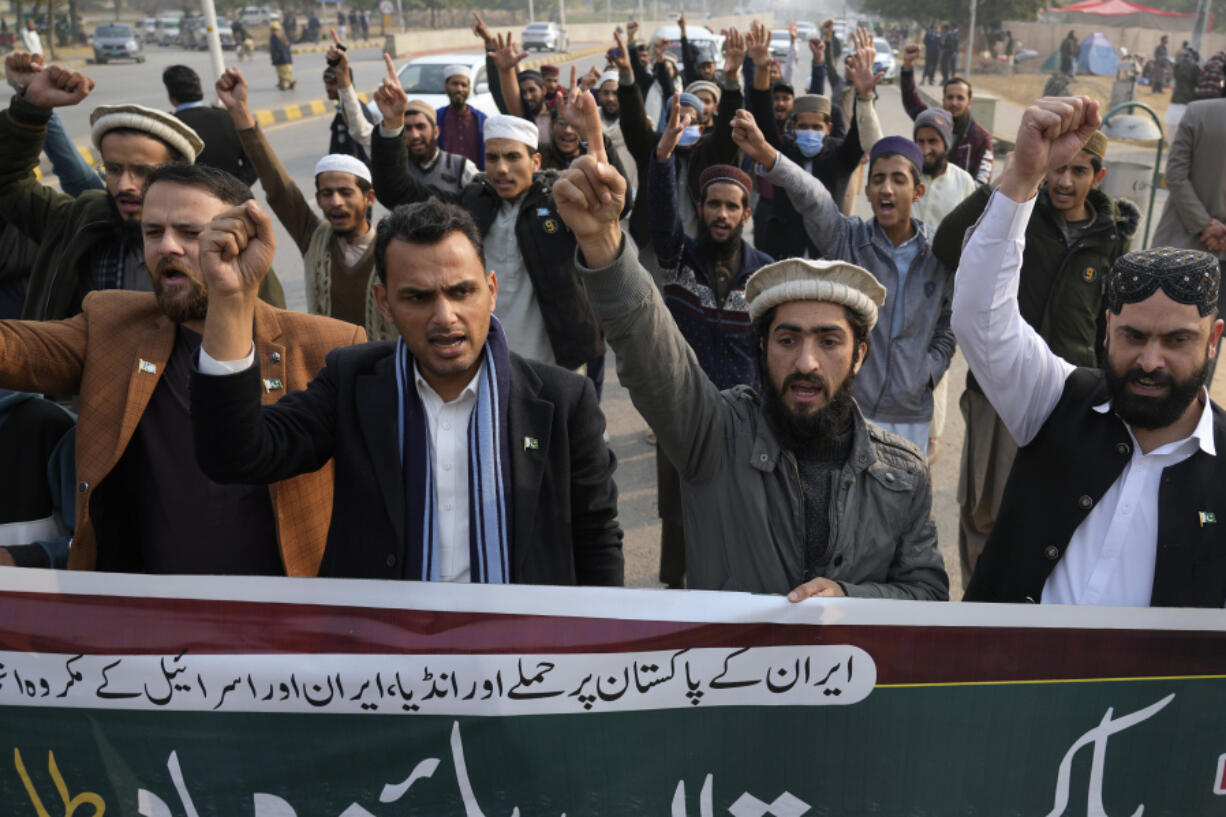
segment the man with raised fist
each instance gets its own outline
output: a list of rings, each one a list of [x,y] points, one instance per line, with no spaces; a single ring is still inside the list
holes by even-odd
[[[1222,606],[1226,603],[1226,541],[1216,515],[1226,506],[1226,471],[1216,449],[1226,443],[1226,416],[1210,402],[1204,381],[1224,325],[1217,312],[1220,273],[1214,256],[1195,250],[1160,248],[1126,254],[1115,262],[1106,281],[1106,362],[1101,368],[1077,367],[1056,355],[1020,314],[1016,294],[1028,223],[1044,175],[1078,157],[1102,121],[1098,102],[1087,97],[1043,98],[1025,110],[1012,159],[963,252],[956,282],[952,324],[972,372],[1019,446],[997,519],[968,587],[967,600],[1132,606]]]

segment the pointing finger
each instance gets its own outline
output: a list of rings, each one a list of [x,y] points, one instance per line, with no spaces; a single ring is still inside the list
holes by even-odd
[[[384,61],[388,72],[388,77],[398,83],[399,83],[398,75],[397,75],[393,60],[390,54],[383,52]]]

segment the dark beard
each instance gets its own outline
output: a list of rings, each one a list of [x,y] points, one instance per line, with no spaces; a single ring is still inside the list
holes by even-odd
[[[793,452],[809,450],[821,451],[833,448],[852,420],[855,405],[852,390],[855,373],[850,369],[847,377],[825,406],[810,414],[798,415],[789,409],[783,401],[782,392],[775,387],[763,360],[763,411],[782,448]],[[819,383],[829,394],[828,381],[819,375],[803,375],[795,372],[784,379],[783,389],[796,382]]]
[[[940,176],[945,170],[948,164],[948,159],[947,154],[943,156],[931,164],[926,162],[923,167],[923,173],[934,178]]]
[[[191,275],[192,290],[186,294],[172,295],[162,286],[162,277],[166,270],[177,265],[163,263],[153,283],[153,289],[160,311],[175,323],[184,323],[195,320],[203,320],[207,314],[208,298],[207,291],[202,283],[195,277]],[[190,275],[186,267],[178,266],[177,268]]]
[[[958,117],[954,117],[954,126],[953,131],[955,135],[954,143],[958,143],[958,135],[963,133],[969,123],[971,114],[968,109],[968,112]],[[954,145],[949,146],[949,150],[953,150]]]
[[[1137,366],[1121,374],[1115,372],[1109,362],[1103,368],[1114,413],[1130,426],[1151,430],[1164,428],[1176,422],[1198,396],[1208,376],[1208,361],[1206,355],[1206,361],[1186,379],[1179,381],[1166,372],[1146,373]],[[1165,397],[1157,398],[1138,396],[1127,391],[1125,385],[1142,380],[1169,387],[1169,392]]]
[[[737,225],[729,235],[728,239],[723,241],[716,240],[709,231],[705,221],[699,218],[697,241],[700,251],[705,259],[712,265],[722,264],[731,268],[740,251],[744,223]]]

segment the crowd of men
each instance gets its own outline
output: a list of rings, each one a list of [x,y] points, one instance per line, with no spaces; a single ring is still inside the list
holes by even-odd
[[[766,26],[727,31],[720,54],[694,47],[681,24],[680,56],[619,28],[603,66],[565,81],[556,67],[522,68],[526,52],[476,19],[498,115],[470,107],[470,68],[446,67],[447,105],[434,109],[404,92],[391,57],[370,105],[360,102],[345,50],[330,49],[322,81],[336,108],[307,192],[289,175],[249,106],[247,78],[231,67],[213,85],[220,107],[206,106],[200,77],[183,65],[164,72],[169,112],[129,103],[94,108],[89,132],[103,172],[75,167],[54,135],[57,108],[87,103],[93,79],[25,52],[8,56],[4,69],[16,92],[0,119],[0,216],[11,247],[0,304],[0,441],[10,482],[0,501],[0,564],[157,573],[267,574],[503,583],[622,585],[624,574],[616,470],[600,405],[607,353],[657,444],[661,581],[668,586],[780,594],[948,600],[951,585],[936,541],[929,462],[948,399],[947,368],[960,347],[971,369],[959,402],[966,424],[959,479],[961,580],[967,600],[1220,607],[1226,605],[1225,478],[1218,486],[1216,448],[1226,444],[1226,417],[1207,397],[1223,324],[1218,311],[1226,243],[1226,165],[1212,141],[1226,131],[1226,98],[1188,103],[1166,175],[1171,194],[1150,250],[1134,251],[1138,208],[1099,189],[1109,169],[1099,103],[1085,97],[1043,98],[1026,109],[1009,162],[995,166],[992,137],[971,115],[972,84],[947,65],[936,27],[926,38],[925,82],[942,68],[940,108],[924,103],[914,73],[921,45],[906,47],[900,81],[908,132],[882,133],[872,34],[861,29],[844,45],[828,23],[811,41],[808,83],[772,56]],[[276,217],[303,256],[307,312],[290,312],[274,275]],[[61,190],[35,176],[40,151],[55,152]],[[863,190],[872,216],[853,215],[852,200]],[[270,213],[251,195],[258,180]],[[374,223],[376,200],[391,213]]]

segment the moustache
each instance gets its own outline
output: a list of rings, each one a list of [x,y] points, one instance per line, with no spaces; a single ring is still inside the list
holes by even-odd
[[[824,377],[819,374],[807,374],[795,372],[785,377],[783,384],[783,389],[785,390],[795,383],[803,383],[821,388],[823,390],[829,392],[828,386]]]
[[[1128,370],[1122,377],[1122,382],[1148,386],[1165,387],[1174,386],[1175,380],[1171,374],[1163,372],[1146,372],[1137,366]]]

